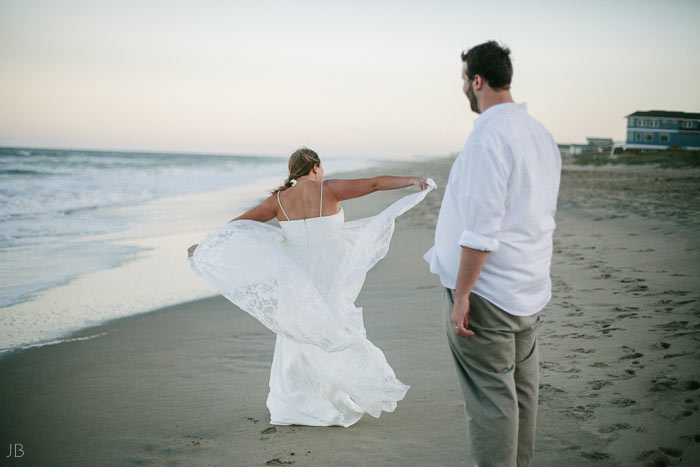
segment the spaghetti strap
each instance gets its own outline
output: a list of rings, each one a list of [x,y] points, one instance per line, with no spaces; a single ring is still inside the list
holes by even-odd
[[[277,199],[279,206],[281,209],[283,213],[287,219],[288,222],[290,219],[286,213],[284,209],[281,204],[279,192],[278,190],[277,195]]]
[[[321,181],[321,188],[320,205],[320,210],[319,217],[322,217],[322,212],[323,204],[322,206],[323,198],[323,181]]]

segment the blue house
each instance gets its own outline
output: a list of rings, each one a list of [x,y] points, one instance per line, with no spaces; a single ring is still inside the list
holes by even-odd
[[[671,146],[679,147],[685,149],[700,149],[700,113],[690,113],[674,111],[665,111],[653,110],[651,111],[637,111],[627,116],[627,135],[625,147],[632,149],[665,149]]]

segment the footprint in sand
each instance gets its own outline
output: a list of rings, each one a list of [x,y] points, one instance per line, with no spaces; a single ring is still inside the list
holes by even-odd
[[[625,288],[626,291],[632,293],[636,295],[640,292],[645,292],[649,290],[649,287],[645,285],[635,285],[633,286],[629,286]]]
[[[555,387],[548,383],[541,383],[539,386],[539,401],[542,402],[547,401],[554,400],[558,398],[558,394],[566,392],[559,388]]]
[[[678,321],[674,321],[662,324],[655,326],[662,329],[670,331],[675,331],[684,329],[688,328],[688,326],[689,322],[687,321],[680,320]]]
[[[616,306],[612,308],[612,311],[617,313],[621,312],[638,311],[640,307],[632,306],[626,306],[624,307]]]
[[[546,392],[557,393],[564,393],[565,391],[559,388],[555,387],[548,383],[541,383],[539,386],[540,391]]]
[[[608,323],[601,325],[601,334],[606,335],[604,336],[610,337],[612,337],[608,334],[613,331],[624,331],[627,329],[616,327],[609,327],[612,325]]]
[[[636,350],[627,346],[621,346],[621,347],[626,354],[618,359],[619,360],[636,360],[644,356],[643,354],[635,351]]]
[[[612,433],[616,431],[630,429],[633,427],[630,424],[622,422],[623,423],[616,423],[612,425],[605,427],[601,427],[598,431],[601,433]]]
[[[279,458],[275,458],[268,460],[265,464],[265,465],[272,466],[289,465],[294,464],[294,461],[284,461]]]
[[[637,404],[638,403],[634,400],[627,398],[623,397],[620,397],[613,399],[609,402],[614,405],[620,407],[629,407],[629,406]]]
[[[700,382],[691,379],[680,381],[675,377],[663,375],[660,375],[652,379],[652,386],[651,391],[660,392],[671,390],[684,391],[692,391],[700,389]]]
[[[204,442],[204,438],[198,436],[188,435],[183,437],[187,445],[192,446],[199,446]]]
[[[592,390],[597,391],[603,388],[604,387],[609,386],[613,384],[611,381],[607,380],[595,380],[589,383],[591,387]]]
[[[615,380],[626,380],[635,377],[636,371],[632,370],[626,370],[622,373],[607,373],[607,376],[614,379]],[[642,366],[639,367],[642,368]]]
[[[552,337],[561,338],[583,339],[596,339],[600,337],[597,335],[592,334],[572,333],[568,333],[566,334],[561,334],[555,335]]]
[[[579,348],[575,349],[571,349],[573,353],[565,355],[565,358],[570,359],[574,359],[578,358],[581,354],[588,354],[593,353],[596,351],[594,349],[590,349]]]
[[[605,453],[597,451],[590,451],[592,452],[585,451],[587,452],[582,452],[579,454],[583,457],[594,460],[602,460],[609,459],[609,455]]]
[[[668,359],[685,356],[694,354],[694,352],[686,352],[682,353],[668,354],[663,356],[663,359]]]
[[[664,375],[660,375],[651,379],[652,386],[650,390],[654,392],[663,392],[674,389],[678,386],[678,380],[677,378]]]
[[[668,295],[685,296],[691,293],[690,291],[682,290],[674,290],[670,289],[672,290],[667,290],[661,293],[665,296]]]
[[[626,355],[619,358],[619,360],[637,359],[642,357],[645,356],[641,353],[635,352],[636,353]]]
[[[589,420],[594,418],[594,409],[599,406],[596,404],[592,404],[588,405],[579,405],[574,407],[570,407],[562,411],[564,414],[581,420]]]
[[[696,300],[679,300],[675,302],[675,305],[680,306],[681,306],[692,303],[696,303]]]
[[[660,447],[657,449],[644,451],[636,458],[639,460],[646,461],[646,466],[663,467],[676,464],[681,460],[682,452],[680,449],[669,447]]]
[[[658,449],[668,455],[672,457],[679,458],[682,456],[682,450],[677,448],[669,447],[659,447]]]
[[[269,427],[264,429],[260,432],[261,434],[260,441],[265,441],[269,439],[271,437],[268,435],[272,435],[277,433],[277,431],[276,427],[272,426]]]
[[[700,407],[696,404],[695,404],[693,399],[691,398],[686,398],[684,402],[685,407],[681,415],[683,417],[691,416],[692,415],[696,412],[697,412]]]
[[[556,372],[567,373],[578,373],[582,370],[572,367],[566,367],[556,362],[546,361],[541,361],[540,364],[540,368],[545,369],[549,369]]]

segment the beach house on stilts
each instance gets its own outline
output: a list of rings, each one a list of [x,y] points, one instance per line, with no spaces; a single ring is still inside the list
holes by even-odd
[[[632,149],[667,149],[671,147],[696,150],[700,150],[700,113],[691,113],[675,111],[668,111],[652,110],[650,111],[638,111],[626,116],[627,122],[627,134],[625,148]]]

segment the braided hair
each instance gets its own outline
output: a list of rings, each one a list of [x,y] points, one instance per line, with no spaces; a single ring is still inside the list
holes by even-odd
[[[313,169],[314,165],[320,165],[321,163],[320,159],[316,152],[306,147],[302,147],[294,152],[290,157],[288,163],[289,175],[285,180],[284,184],[272,191],[272,194],[285,190],[293,186],[293,182],[298,178],[308,174]]]

